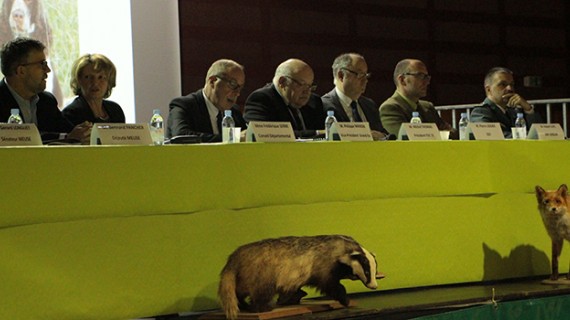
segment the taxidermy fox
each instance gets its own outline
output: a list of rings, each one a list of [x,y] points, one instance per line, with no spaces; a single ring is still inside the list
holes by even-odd
[[[570,242],[570,212],[568,212],[568,205],[570,202],[568,196],[568,190],[566,185],[562,184],[557,190],[546,191],[539,186],[535,187],[536,194],[538,202],[538,208],[547,231],[552,241],[551,280],[556,280],[559,278],[558,265],[558,261],[562,250],[564,238]],[[570,280],[570,274],[566,277]]]
[[[240,309],[255,312],[265,312],[273,309],[272,302],[275,295],[279,295],[277,305],[285,305],[298,304],[301,298],[307,294],[300,288],[306,285],[314,287],[347,307],[349,302],[344,286],[340,283],[341,279],[361,280],[364,285],[372,290],[378,288],[376,279],[384,276],[376,271],[377,264],[375,256],[350,237],[341,235],[321,235],[323,236],[287,237],[263,240],[241,246],[232,253],[221,273],[218,295],[227,319],[236,319]],[[249,303],[245,300],[249,297]]]

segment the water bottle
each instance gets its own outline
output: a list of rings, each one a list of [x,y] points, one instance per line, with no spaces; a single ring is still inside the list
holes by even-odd
[[[467,113],[461,113],[461,118],[459,121],[459,134],[460,140],[469,140],[469,138],[467,135],[467,127],[469,123],[468,119],[467,118]]]
[[[526,121],[525,121],[523,113],[517,113],[517,118],[515,121],[515,129],[513,133],[513,139],[526,139],[526,133],[527,135],[526,128]]]
[[[421,124],[422,122],[422,121],[419,115],[419,112],[414,112],[413,111],[412,116],[410,123],[415,124]]]
[[[234,131],[235,123],[232,117],[232,110],[225,110],[224,113],[224,117],[223,117],[221,122],[222,132],[222,142],[225,143],[231,143],[235,142]]]
[[[7,123],[20,124],[21,124],[24,122],[19,114],[19,109],[11,109],[11,114],[7,121]]]
[[[154,144],[155,145],[160,145],[164,144],[164,120],[160,113],[160,109],[154,109],[153,114],[150,121],[150,127],[151,137]]]
[[[334,115],[334,111],[332,110],[328,110],[327,112],[327,116],[325,120],[325,140],[330,141],[334,140],[331,131],[332,126],[337,120]]]

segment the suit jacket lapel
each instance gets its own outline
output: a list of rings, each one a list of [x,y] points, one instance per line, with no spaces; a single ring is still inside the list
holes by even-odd
[[[507,128],[511,128],[511,121],[508,114],[508,109],[505,114],[502,111],[496,104],[488,99],[484,100],[489,106],[492,112],[494,113],[501,124],[503,126]]]
[[[199,118],[195,119],[196,123],[196,127],[201,129],[196,131],[214,133],[211,123],[210,116],[206,102],[205,97],[204,99],[203,89],[200,89],[196,94],[196,100],[198,104],[199,108],[198,107],[199,113]]]
[[[340,101],[340,99],[334,88],[331,92],[332,96],[331,100],[335,108],[337,114],[335,114],[335,116],[339,122],[348,122],[350,121],[348,116],[345,110]]]
[[[370,120],[372,119],[379,116],[378,115],[373,113],[374,111],[370,108],[368,107],[367,102],[362,96],[358,99],[358,103],[364,114],[366,118],[367,122],[369,122],[369,125],[372,121]],[[371,107],[374,108],[374,106]]]
[[[400,106],[402,106],[406,113],[409,118],[411,118],[413,110],[409,105],[405,99],[400,96],[396,91],[392,97],[393,98],[397,101]]]

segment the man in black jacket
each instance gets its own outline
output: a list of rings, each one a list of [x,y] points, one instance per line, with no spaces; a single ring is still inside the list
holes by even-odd
[[[324,123],[325,115],[320,97],[313,93],[316,88],[314,82],[314,73],[309,65],[298,59],[290,59],[277,66],[272,83],[254,91],[246,100],[244,112],[245,121],[263,121],[290,122],[296,137],[301,138],[309,138],[319,134],[318,130],[324,129]]]
[[[47,74],[51,71],[47,64],[44,44],[37,40],[26,38],[17,38],[6,43],[0,53],[1,69],[5,77],[0,83],[0,121],[5,122],[10,115],[11,109],[19,109],[24,123],[34,123],[40,132],[43,141],[66,138],[78,141],[87,142],[90,135],[91,123],[84,123],[74,126],[63,117],[55,97],[50,93],[45,91]]]
[[[222,59],[214,62],[207,71],[204,88],[184,96],[175,98],[170,102],[168,122],[166,133],[167,138],[183,135],[192,135],[199,136],[202,142],[222,142],[221,127],[221,120],[225,110],[232,110],[232,115],[236,127],[242,127],[242,136],[245,136],[246,124],[236,103],[245,82],[244,67],[233,60]]]
[[[512,70],[502,67],[495,67],[488,71],[484,80],[484,86],[486,97],[482,105],[476,107],[471,111],[470,120],[473,122],[499,122],[505,138],[512,138],[512,133],[511,128],[515,126],[515,121],[518,113],[522,113],[526,121],[527,131],[533,123],[542,123],[542,118],[539,113],[535,112],[534,107],[515,91],[515,84]]]

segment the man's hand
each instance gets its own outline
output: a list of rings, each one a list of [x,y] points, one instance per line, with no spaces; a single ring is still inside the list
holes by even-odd
[[[523,109],[523,111],[527,112],[531,112],[533,109],[531,105],[523,98],[518,94],[514,93],[510,93],[508,94],[507,94],[502,97],[505,102],[506,100],[507,107],[514,108],[519,107]]]
[[[383,140],[386,136],[387,135],[379,131],[371,130],[371,133],[374,141]]]

